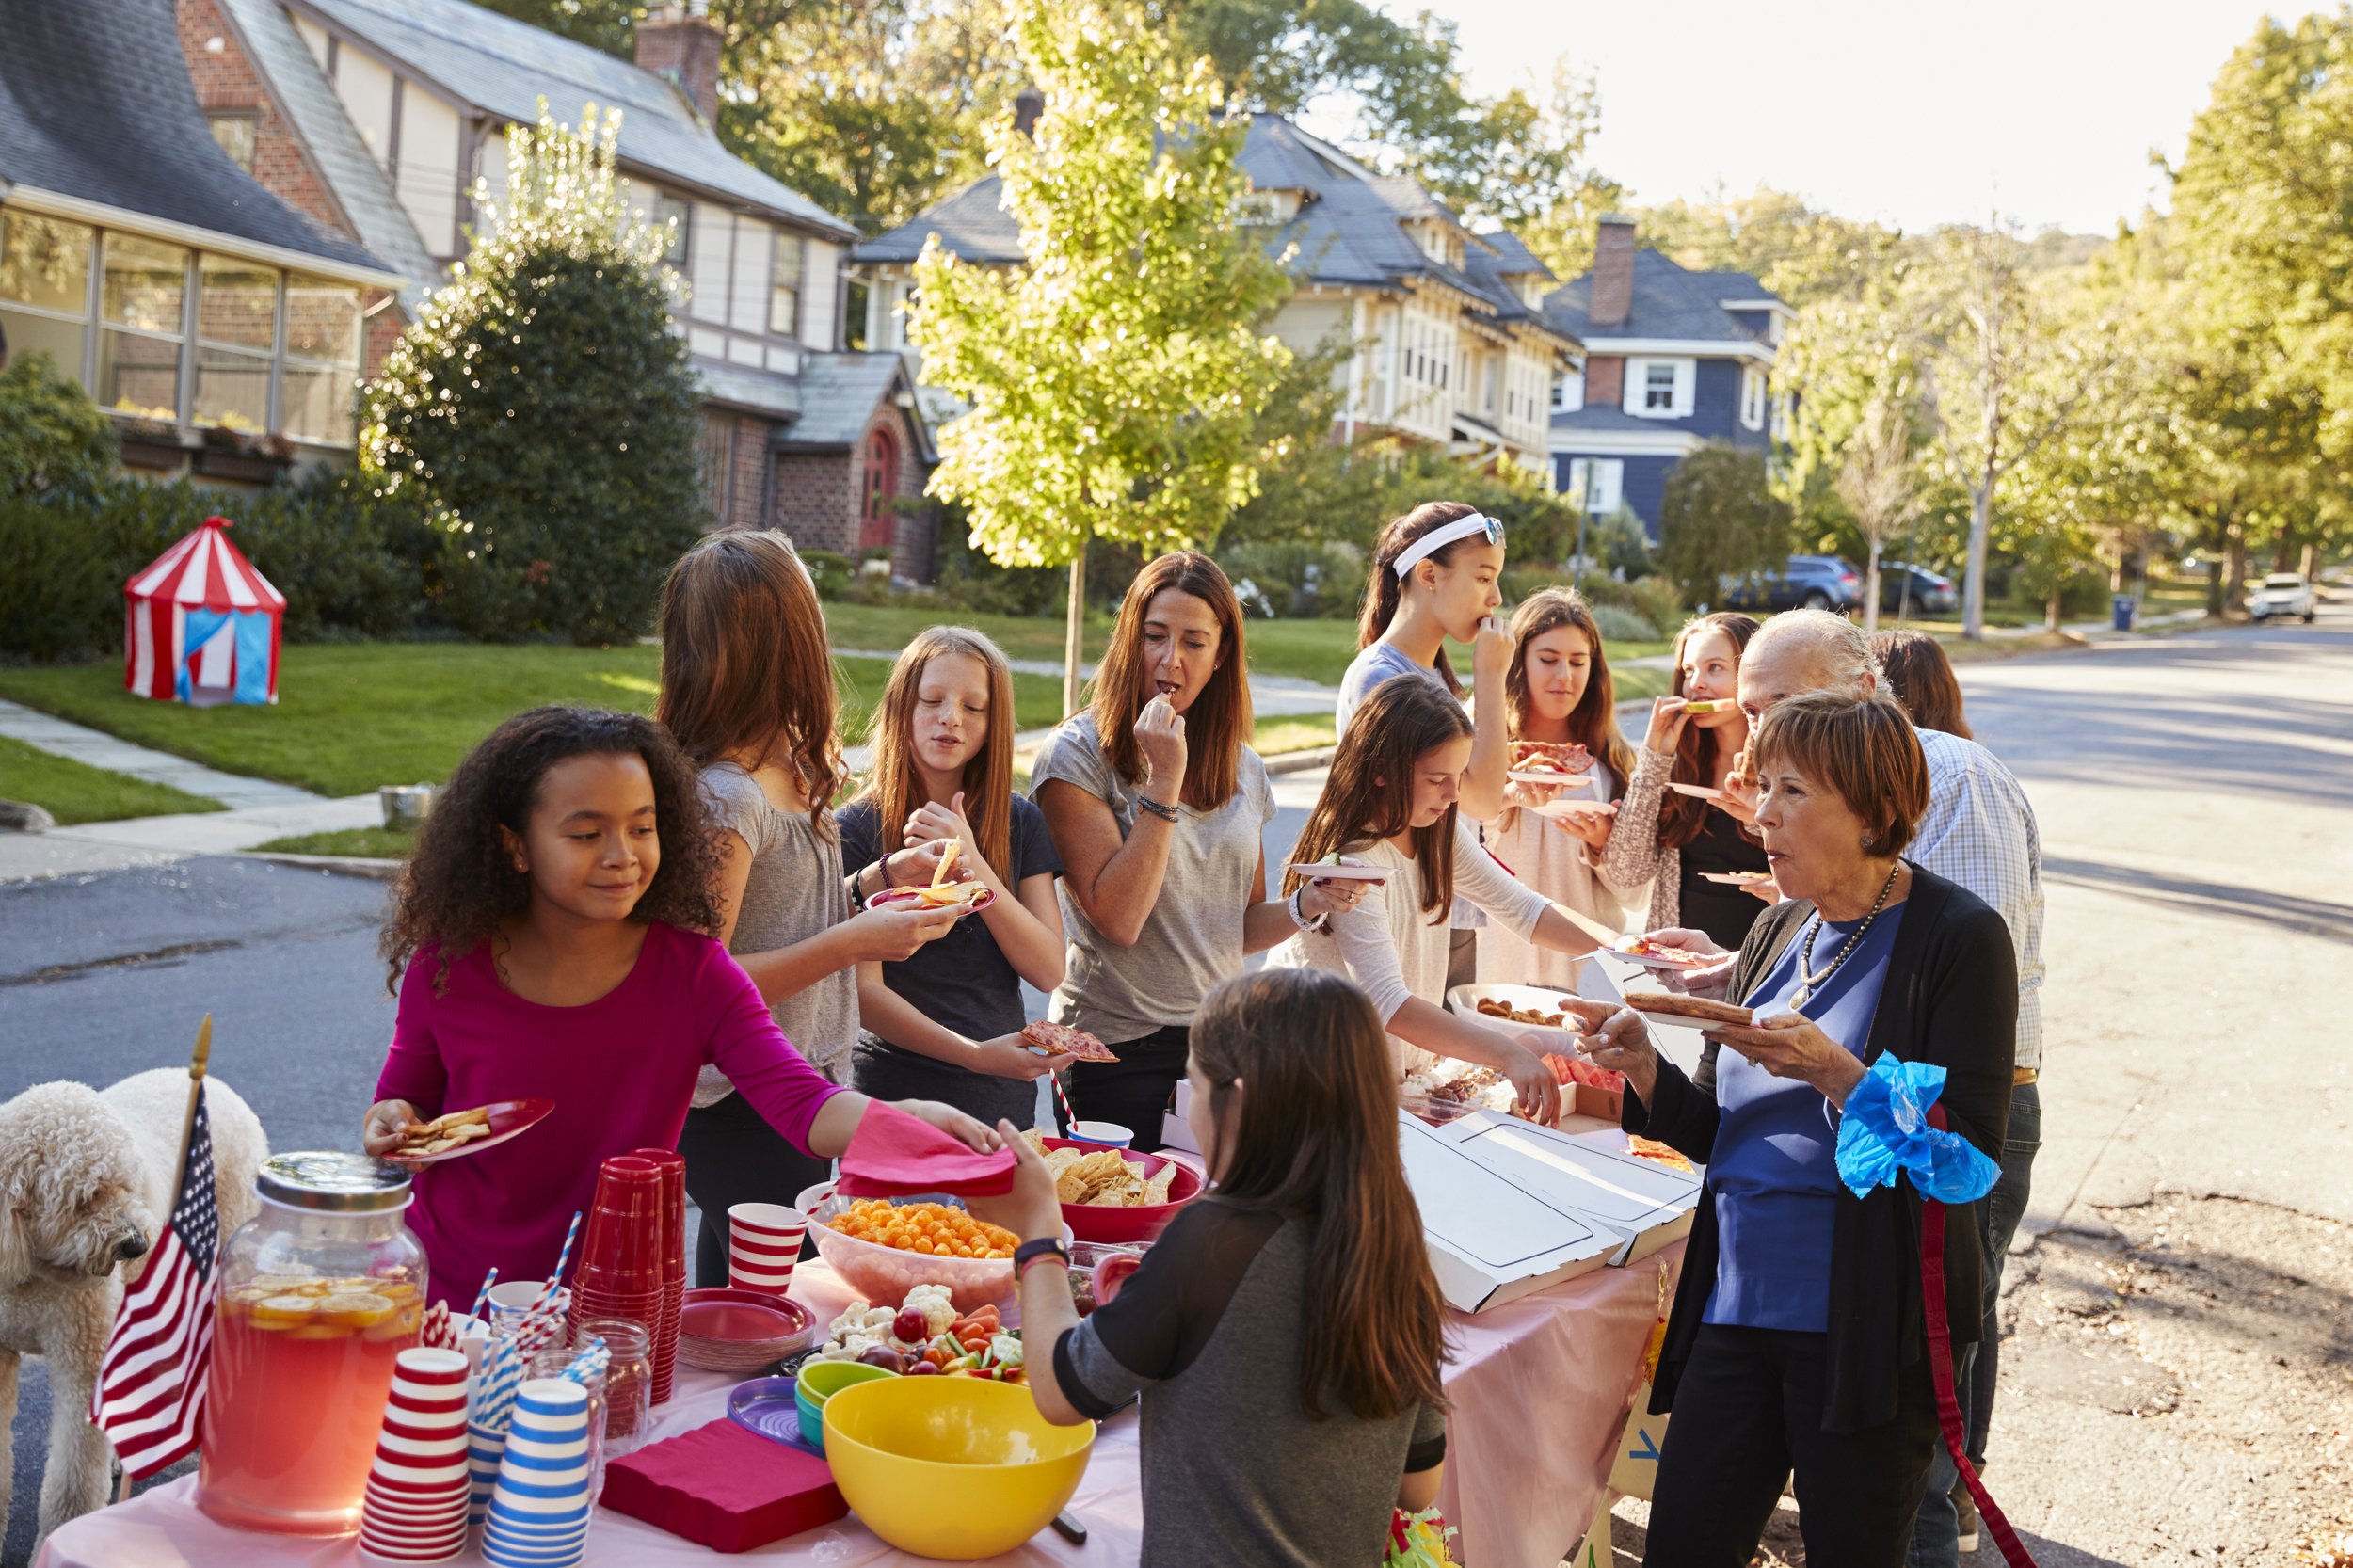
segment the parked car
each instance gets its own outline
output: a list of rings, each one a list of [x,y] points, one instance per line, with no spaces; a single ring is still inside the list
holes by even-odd
[[[1862,602],[1863,584],[1860,570],[1845,558],[1833,555],[1792,554],[1779,570],[1769,570],[1750,578],[1725,580],[1724,605],[1733,609],[1779,611],[1801,607],[1850,612]]]
[[[1951,579],[1928,568],[1904,562],[1882,562],[1881,569],[1881,607],[1884,613],[1897,613],[1905,608],[1907,577],[1909,581],[1909,608],[1912,613],[1945,615],[1957,613],[1961,605],[1958,586]]]
[[[2247,612],[2253,620],[2264,621],[2274,616],[2295,616],[2309,625],[2316,616],[2316,595],[2313,585],[2299,573],[2272,573],[2248,591]]]

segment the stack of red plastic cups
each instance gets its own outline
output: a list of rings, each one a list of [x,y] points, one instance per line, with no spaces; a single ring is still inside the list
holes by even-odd
[[[470,1482],[467,1462],[468,1367],[462,1352],[416,1347],[399,1352],[361,1509],[360,1551],[367,1560],[383,1562],[435,1563],[450,1561],[463,1551],[467,1540]]]
[[[635,1154],[611,1157],[602,1162],[582,1240],[580,1263],[573,1277],[569,1322],[575,1342],[581,1322],[595,1319],[624,1318],[644,1325],[650,1338],[659,1334],[664,1315],[665,1284],[662,1257],[664,1231],[664,1178],[662,1165]]]
[[[684,1159],[674,1150],[642,1148],[632,1151],[632,1156],[653,1162],[663,1174],[661,1261],[664,1280],[663,1312],[659,1328],[648,1336],[652,1377],[649,1402],[658,1405],[670,1400],[673,1390],[680,1316],[688,1274],[685,1218]]]

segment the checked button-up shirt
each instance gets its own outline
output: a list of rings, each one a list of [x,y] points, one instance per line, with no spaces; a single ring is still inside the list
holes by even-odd
[[[1999,912],[2008,923],[2016,953],[2019,997],[2015,1064],[2019,1069],[2039,1069],[2041,1055],[2041,992],[2044,971],[2040,952],[2044,904],[2040,876],[2041,845],[2035,814],[2019,781],[1988,749],[1971,741],[1926,728],[1917,730],[1929,775],[1929,802],[1905,856],[1920,866],[1968,889]]]

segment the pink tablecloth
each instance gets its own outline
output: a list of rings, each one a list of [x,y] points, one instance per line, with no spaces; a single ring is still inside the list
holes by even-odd
[[[1639,1379],[1638,1355],[1653,1319],[1662,1270],[1680,1263],[1679,1244],[1658,1257],[1623,1270],[1598,1272],[1478,1316],[1453,1318],[1456,1357],[1447,1382],[1453,1407],[1443,1509],[1462,1530],[1457,1556],[1479,1568],[1554,1568],[1591,1518],[1604,1487],[1629,1400]],[[52,1534],[34,1568],[344,1568],[360,1563],[355,1539],[311,1541],[238,1531],[213,1521],[195,1507],[193,1476],[77,1520]],[[1050,1530],[995,1562],[1027,1567],[1133,1564],[1140,1556],[1142,1519],[1137,1418],[1132,1409],[1104,1424],[1071,1511],[1088,1527],[1088,1544],[1075,1547]],[[824,1568],[919,1568],[924,1560],[894,1551],[851,1517],[743,1555],[743,1560]],[[586,1563],[601,1568],[710,1562],[707,1548],[602,1509],[590,1534]],[[656,1439],[725,1416],[725,1397],[738,1379],[680,1368],[676,1398],[655,1414]],[[799,1271],[792,1293],[826,1322],[852,1298],[827,1268],[813,1262]],[[484,1560],[471,1550],[456,1561],[475,1568]]]

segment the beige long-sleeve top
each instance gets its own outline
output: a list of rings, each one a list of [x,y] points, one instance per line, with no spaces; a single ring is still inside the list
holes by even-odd
[[[1316,968],[1348,976],[1369,995],[1385,1024],[1410,997],[1443,1005],[1451,933],[1442,904],[1436,924],[1422,905],[1421,873],[1416,861],[1383,840],[1345,851],[1349,858],[1384,869],[1386,884],[1369,888],[1355,907],[1334,914],[1328,933],[1297,933],[1268,954],[1269,967]],[[1548,903],[1543,894],[1518,881],[1481,845],[1468,821],[1457,821],[1453,894],[1483,910],[1491,920],[1481,942],[1500,929],[1529,942]],[[1401,1075],[1425,1068],[1438,1058],[1391,1034],[1391,1052]]]
[[[1483,841],[1494,856],[1522,883],[1544,897],[1621,931],[1626,929],[1629,911],[1589,859],[1584,842],[1560,823],[1528,809],[1509,808],[1483,825]],[[1478,974],[1482,981],[1543,985],[1574,990],[1585,960],[1536,945],[1499,924],[1481,933],[1478,950]],[[1561,792],[1561,798],[1609,800],[1615,781],[1609,769],[1596,759],[1588,783]]]
[[[1650,904],[1642,924],[1645,931],[1663,929],[1679,923],[1680,851],[1658,845],[1658,814],[1673,761],[1673,756],[1636,746],[1636,765],[1598,866],[1600,880],[1630,909],[1647,891]]]

